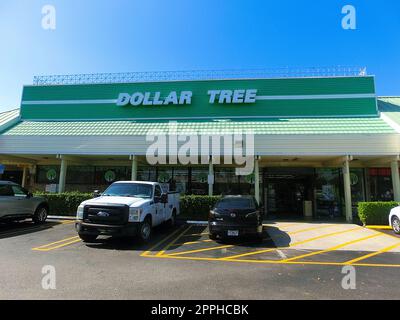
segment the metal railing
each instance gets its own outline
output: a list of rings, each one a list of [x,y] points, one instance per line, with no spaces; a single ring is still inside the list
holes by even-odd
[[[359,76],[366,76],[367,72],[365,67],[343,66],[335,67],[321,67],[299,68],[250,69],[244,70],[203,70],[181,71],[132,72],[114,73],[79,74],[63,75],[34,76],[33,85],[54,85],[77,84],[92,84],[115,83],[146,82],[168,81],[201,80],[236,79],[280,78],[324,77]]]

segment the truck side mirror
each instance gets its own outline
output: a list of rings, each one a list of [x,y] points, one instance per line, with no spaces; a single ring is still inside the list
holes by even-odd
[[[101,196],[101,194],[99,190],[94,190],[93,194],[93,198],[97,198]]]

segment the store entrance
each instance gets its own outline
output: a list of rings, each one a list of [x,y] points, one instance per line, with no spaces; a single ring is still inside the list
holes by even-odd
[[[300,169],[292,168],[270,168],[265,171],[264,176],[264,194],[268,218],[300,218],[304,217],[304,206],[306,201],[312,201],[313,197],[314,183],[314,170],[301,168]]]

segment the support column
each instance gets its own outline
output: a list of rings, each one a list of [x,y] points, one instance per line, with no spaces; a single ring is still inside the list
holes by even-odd
[[[137,176],[138,166],[137,157],[134,155],[133,154],[130,158],[131,162],[132,160],[131,175],[131,179],[132,181],[136,181],[137,180]]]
[[[65,191],[66,177],[67,171],[67,167],[68,165],[66,160],[62,158],[61,159],[60,175],[59,180],[58,193],[62,193]]]
[[[25,165],[23,168],[23,170],[22,181],[21,186],[25,188],[26,187],[26,183],[27,177],[28,169]]]
[[[208,182],[208,195],[211,196],[213,195],[214,176],[214,170],[213,161],[212,157],[210,157],[209,161],[209,165]]]
[[[399,168],[399,164],[397,160],[391,162],[391,172],[393,187],[394,201],[399,202],[400,202],[400,183]]]
[[[259,163],[260,157],[256,156],[254,160],[254,175],[255,193],[255,198],[258,204],[260,204],[260,180],[259,167]]]
[[[351,189],[350,168],[349,164],[352,159],[353,158],[348,156],[343,164],[343,170],[344,186],[345,206],[346,219],[348,222],[352,222],[353,218],[352,213],[352,204]]]

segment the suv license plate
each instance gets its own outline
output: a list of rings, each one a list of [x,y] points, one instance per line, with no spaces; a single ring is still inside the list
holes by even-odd
[[[239,231],[237,230],[228,230],[228,236],[235,236],[235,237],[239,236]]]

